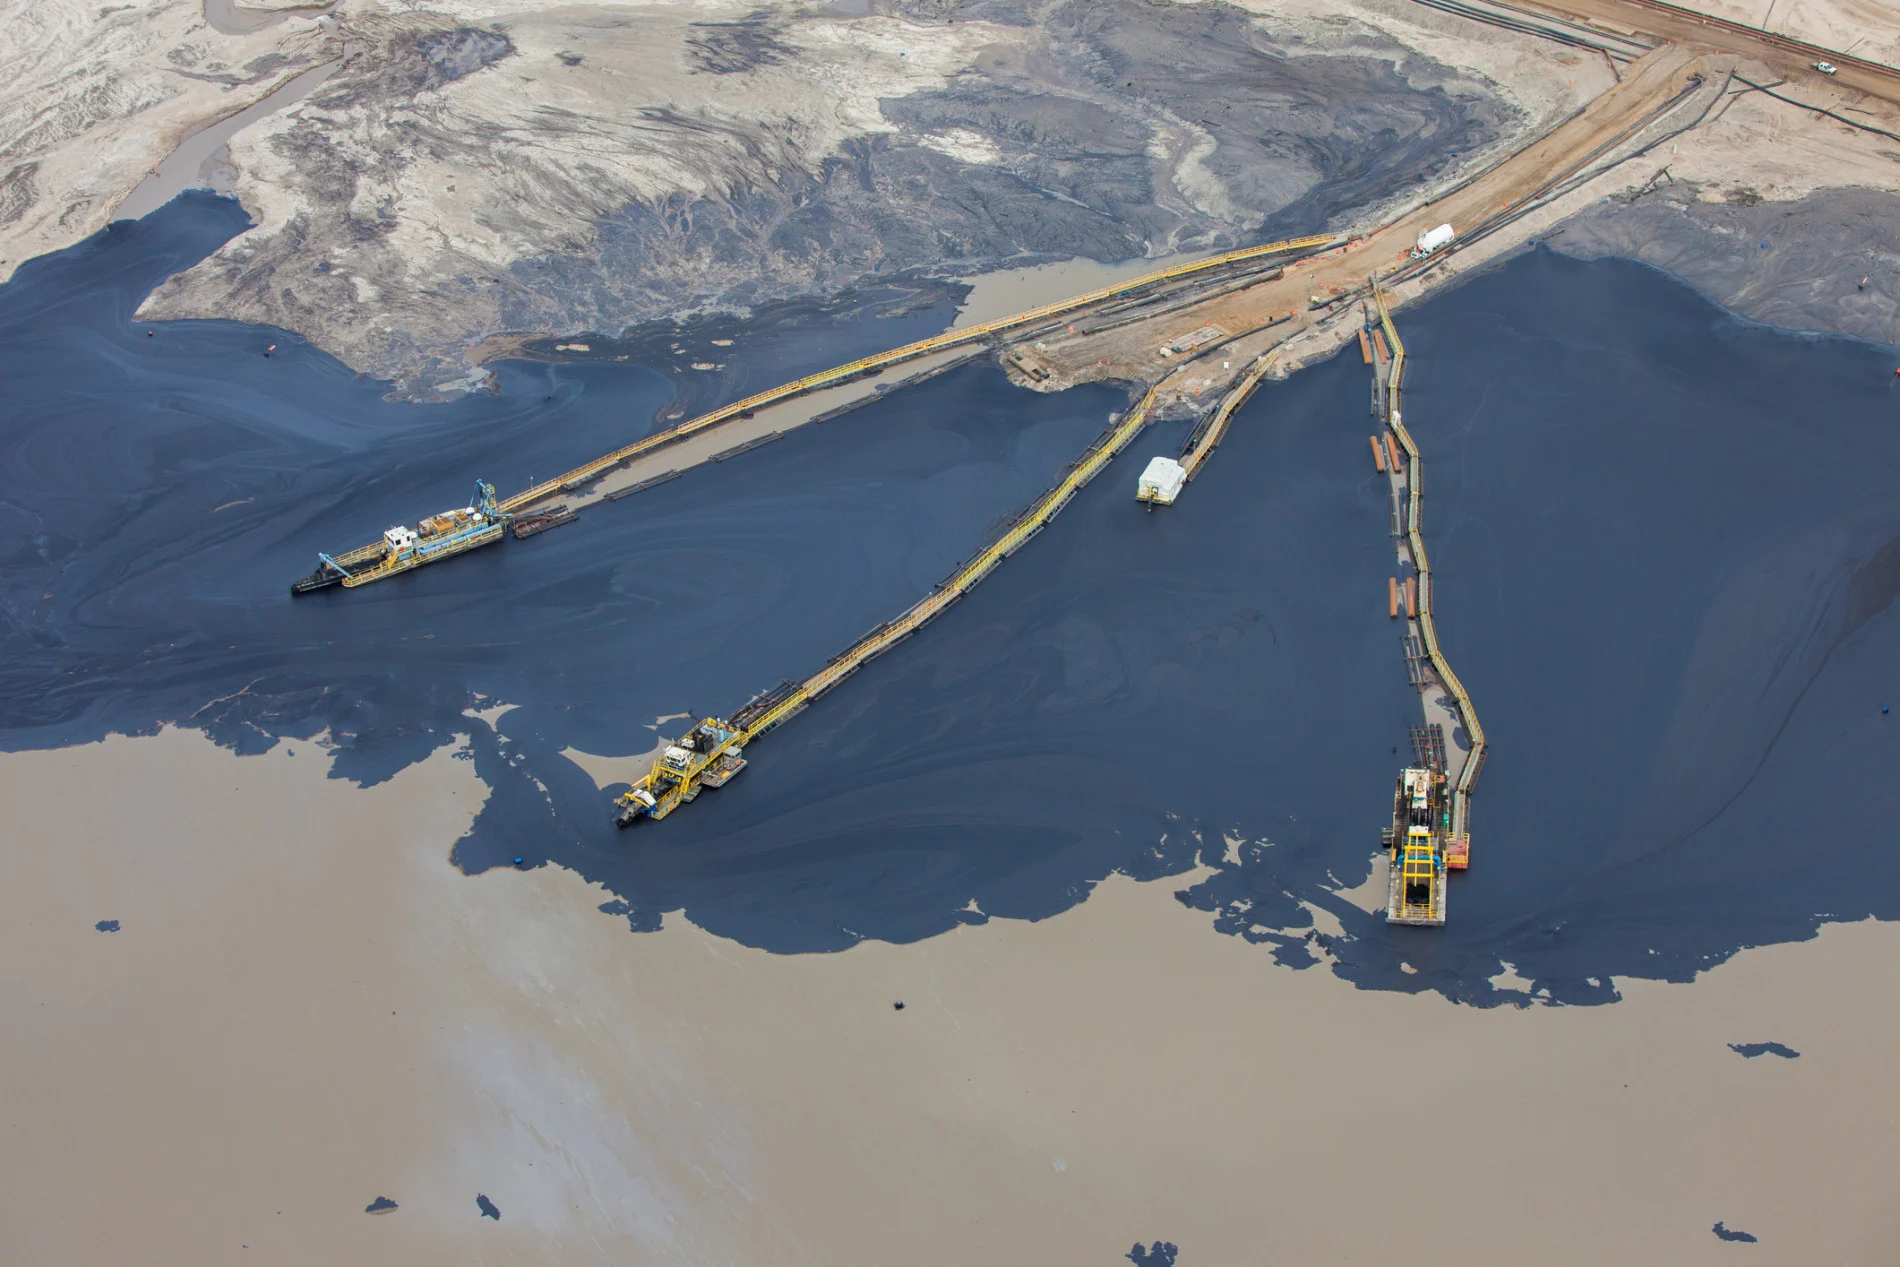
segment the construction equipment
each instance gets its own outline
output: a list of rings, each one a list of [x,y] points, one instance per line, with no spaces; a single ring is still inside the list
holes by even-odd
[[[386,530],[379,541],[333,558],[319,552],[317,570],[291,585],[291,594],[300,595],[339,584],[352,589],[498,541],[513,517],[498,508],[494,486],[478,479],[469,505],[425,518],[412,527],[398,524]]]
[[[663,750],[646,777],[620,798],[616,824],[624,829],[643,818],[663,818],[677,806],[695,799],[703,787],[719,788],[748,764],[739,753],[751,735],[728,720],[708,717]]]
[[[1446,804],[1446,775],[1440,770],[1427,767],[1411,767],[1401,770],[1395,790],[1392,826],[1382,831],[1382,842],[1389,856],[1387,923],[1422,926],[1442,926],[1445,922],[1446,875],[1445,838],[1451,821]]]

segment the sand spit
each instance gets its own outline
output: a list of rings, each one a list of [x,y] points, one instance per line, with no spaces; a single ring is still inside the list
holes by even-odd
[[[644,936],[596,909],[604,894],[557,869],[460,877],[443,858],[485,791],[449,750],[367,791],[327,778],[319,745],[287,742],[263,757],[236,758],[188,731],[158,736],[0,758],[0,786],[20,843],[1,902],[8,1024],[0,1071],[11,1088],[0,1212],[10,1263],[824,1263],[1115,1263],[1134,1241],[1177,1243],[1184,1263],[1387,1261],[1398,1242],[1439,1247],[1420,1261],[1486,1263],[1733,1262],[1713,1224],[1755,1235],[1763,1262],[1891,1262],[1900,1246],[1887,1183],[1900,1158],[1883,1105],[1900,1018],[1863,1005],[1900,985],[1900,933],[1874,924],[1830,927],[1814,942],[1748,952],[1689,986],[1632,985],[1613,1007],[1470,1010],[1437,999],[1354,992],[1323,971],[1288,972],[1172,900],[1173,883],[1106,882],[1082,906],[1036,925],[993,920],[912,946],[866,944],[840,955],[779,957],[738,947],[678,921]],[[1747,1059],[1728,1045],[1772,1042],[1800,1057]]]

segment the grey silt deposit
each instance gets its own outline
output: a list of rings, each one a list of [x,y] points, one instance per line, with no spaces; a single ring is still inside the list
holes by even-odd
[[[1115,2],[900,6],[906,57],[934,57],[942,72],[882,94],[832,136],[755,106],[799,66],[813,67],[820,19],[768,13],[721,23],[621,11],[589,18],[590,49],[540,48],[536,32],[456,26],[424,15],[352,17],[358,50],[319,93],[252,146],[251,166],[273,183],[272,203],[296,208],[162,287],[145,310],[152,316],[217,313],[304,331],[357,369],[399,380],[405,394],[450,392],[467,379],[469,348],[496,333],[624,329],[655,318],[842,291],[872,279],[1080,256],[1108,261],[1227,246],[1315,230],[1415,188],[1451,161],[1524,123],[1491,82],[1356,29],[1350,53],[1330,54],[1226,5],[1160,6]],[[548,79],[583,87],[598,65],[632,65],[614,84],[623,101],[617,117],[593,118],[550,106],[496,122],[493,97]]]
[[[1848,334],[1882,343],[1900,342],[1900,195],[1864,188],[1823,189],[1797,201],[1768,201],[1746,185],[1700,188],[1664,178],[1573,218],[1549,242],[1554,249],[1580,258],[1627,257],[1664,269],[1746,317],[1783,328]]]

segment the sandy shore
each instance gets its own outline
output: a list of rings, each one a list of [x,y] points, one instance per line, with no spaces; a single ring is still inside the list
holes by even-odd
[[[151,1263],[1116,1263],[1136,1240],[1177,1243],[1182,1263],[1386,1261],[1397,1241],[1432,1247],[1419,1262],[1892,1262],[1900,1232],[1886,1189],[1900,1154],[1882,1109],[1900,1018],[1865,1004],[1900,985],[1900,932],[1877,925],[1832,926],[1815,942],[1750,951],[1691,985],[1631,984],[1611,1007],[1469,1010],[1435,998],[1356,993],[1322,970],[1287,971],[1172,899],[1179,882],[1108,881],[1073,911],[1037,924],[994,921],[911,946],[867,944],[837,956],[777,957],[716,939],[673,917],[661,934],[635,935],[597,906],[610,896],[557,869],[462,878],[444,857],[485,791],[450,751],[367,791],[327,779],[321,747],[287,742],[265,757],[235,758],[189,732],[0,758],[0,785],[21,842],[4,896],[7,1116],[0,1221],[10,1264]],[[1726,1044],[1773,1040],[1802,1054],[1744,1059]],[[1711,1235],[1716,1221],[1760,1238],[1744,1251]],[[658,832],[626,847],[670,848]],[[400,1208],[366,1216],[379,1195]]]

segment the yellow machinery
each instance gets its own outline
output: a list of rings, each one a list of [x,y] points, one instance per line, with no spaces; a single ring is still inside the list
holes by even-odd
[[[512,517],[498,507],[494,487],[485,481],[477,481],[469,504],[428,517],[413,526],[397,525],[385,531],[381,540],[333,558],[320,552],[318,570],[291,586],[293,596],[338,584],[351,589],[499,541]]]
[[[1445,806],[1446,778],[1442,771],[1427,767],[1413,767],[1402,770],[1395,791],[1393,825],[1383,833],[1389,856],[1387,923],[1441,927],[1445,922],[1446,873],[1445,832],[1450,820]]]
[[[703,787],[720,788],[748,764],[740,754],[747,743],[801,710],[811,697],[804,686],[786,683],[754,700],[731,719],[706,718],[660,752],[649,772],[616,802],[616,825],[626,829],[643,819],[662,819],[680,805],[694,800]]]

